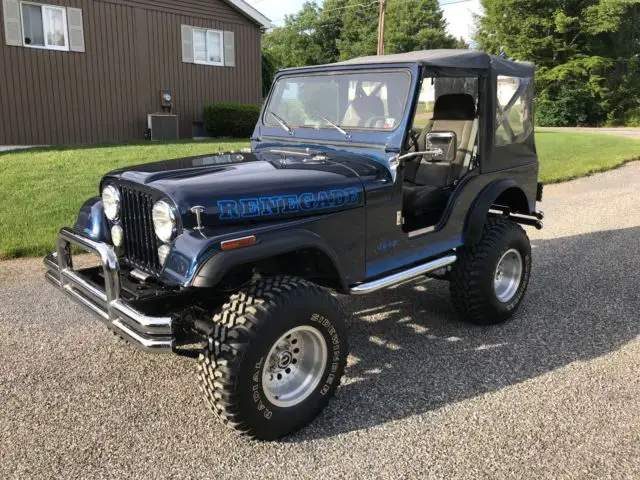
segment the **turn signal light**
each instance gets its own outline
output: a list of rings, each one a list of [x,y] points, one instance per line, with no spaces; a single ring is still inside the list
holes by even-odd
[[[224,252],[224,250],[230,250],[253,245],[256,243],[256,237],[252,235],[252,236],[243,237],[235,239],[225,241],[221,242],[221,248]]]

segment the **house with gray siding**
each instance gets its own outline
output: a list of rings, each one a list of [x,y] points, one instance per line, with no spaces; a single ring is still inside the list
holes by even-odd
[[[0,112],[0,145],[53,145],[127,141],[144,138],[148,116],[163,109],[177,115],[179,137],[189,138],[201,131],[204,104],[219,102],[258,104],[261,100],[261,33],[270,26],[269,20],[242,0],[2,0],[0,15]]]

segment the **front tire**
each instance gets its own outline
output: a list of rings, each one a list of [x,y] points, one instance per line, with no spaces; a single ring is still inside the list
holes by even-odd
[[[458,259],[451,273],[450,288],[453,303],[463,319],[477,325],[494,325],[505,321],[513,316],[523,300],[529,281],[531,269],[531,246],[525,231],[517,224],[509,220],[490,218],[485,226],[480,240],[476,245],[462,247],[457,251]]]
[[[215,329],[199,359],[200,386],[209,407],[227,426],[249,437],[265,440],[272,440],[291,433],[308,424],[323,410],[340,383],[344,370],[348,353],[345,316],[336,299],[325,289],[305,280],[292,277],[274,277],[260,280],[233,295],[214,318]]]

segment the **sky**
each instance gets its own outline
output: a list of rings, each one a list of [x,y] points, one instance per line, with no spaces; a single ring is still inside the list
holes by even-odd
[[[473,13],[480,13],[481,9],[480,4],[480,0],[440,0],[447,23],[448,32],[456,37],[462,37],[469,42],[473,33]],[[283,25],[283,20],[285,15],[295,13],[300,10],[305,0],[245,0],[269,18],[277,25]]]

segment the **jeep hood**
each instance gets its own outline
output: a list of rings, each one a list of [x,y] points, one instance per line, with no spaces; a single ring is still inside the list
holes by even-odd
[[[195,214],[190,211],[194,207],[202,207],[202,224],[207,227],[236,223],[252,222],[304,216],[358,207],[364,204],[363,178],[388,177],[388,172],[378,163],[361,156],[320,153],[267,151],[258,153],[231,153],[183,158],[152,163],[116,170],[106,175],[102,183],[120,183],[147,191],[156,199],[168,198],[177,206],[185,229],[197,226]]]

